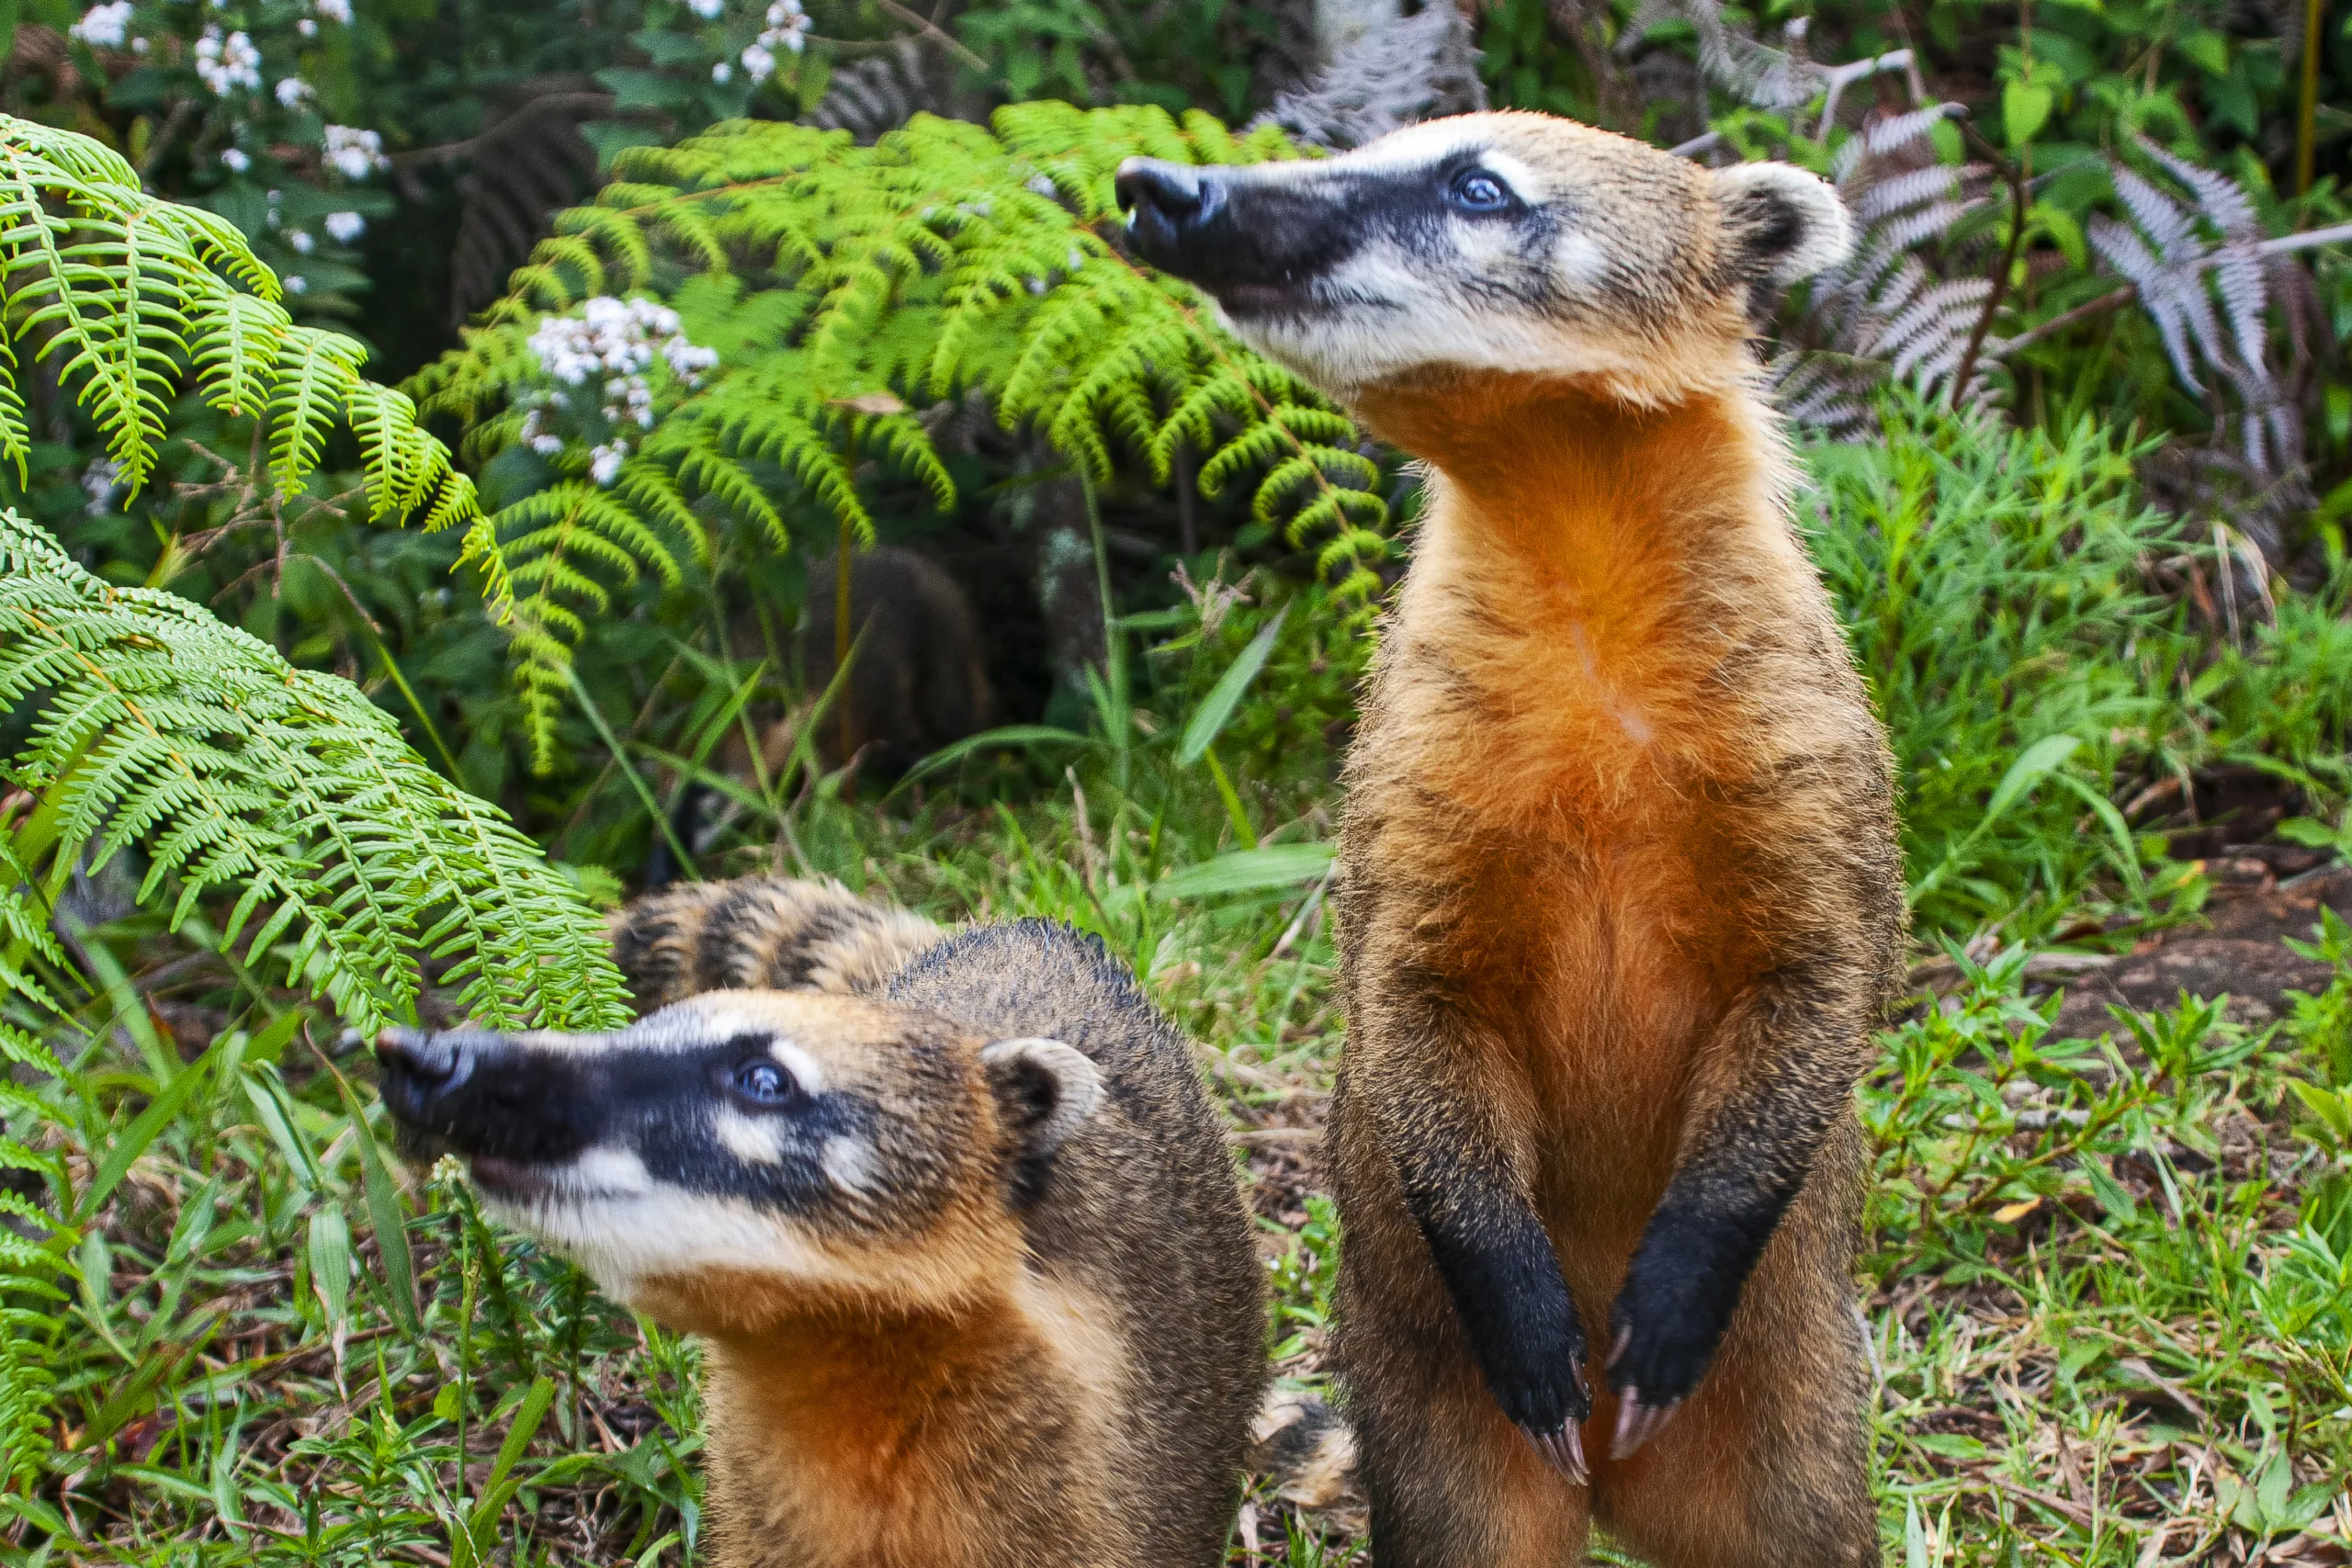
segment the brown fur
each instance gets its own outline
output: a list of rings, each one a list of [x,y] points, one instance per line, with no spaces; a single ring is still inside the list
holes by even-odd
[[[944,938],[944,929],[908,911],[861,900],[836,882],[754,876],[719,882],[673,884],[634,901],[612,920],[613,952],[642,1014],[703,991],[721,989],[813,989],[851,995],[875,990],[912,956]]]
[[[707,1337],[710,1556],[717,1568],[1213,1568],[1221,1562],[1265,1373],[1263,1279],[1218,1117],[1192,1066],[1192,1047],[1095,940],[1040,920],[947,934],[901,917],[910,959],[871,987],[706,990],[610,1035],[386,1032],[384,1092],[413,1161],[463,1156],[492,1214],[574,1256],[608,1292],[672,1328]],[[757,907],[888,918],[831,886],[777,883]],[[707,959],[732,927],[714,919],[698,927]]]
[[[882,774],[896,776],[936,750],[987,728],[994,701],[987,673],[987,650],[977,615],[964,588],[931,559],[902,547],[882,546],[852,557],[850,626],[854,642],[849,675],[835,701],[848,712],[849,753],[841,751],[840,707],[823,716],[815,731],[816,749],[828,766],[838,767],[855,755]],[[821,693],[832,680],[836,665],[837,558],[826,557],[810,562],[799,646],[808,691]],[[772,771],[783,759],[770,758]]]
[[[1351,1403],[1381,1568],[1555,1568],[1580,1558],[1593,1519],[1664,1568],[1858,1568],[1878,1555],[1862,1444],[1866,1370],[1849,1296],[1860,1141],[1851,1096],[1901,956],[1905,922],[1887,751],[1784,505],[1789,467],[1745,337],[1755,303],[1845,254],[1852,224],[1826,184],[1786,164],[1707,168],[1572,121],[1512,112],[1425,122],[1341,157],[1224,171],[1132,159],[1115,179],[1136,254],[1209,288],[1245,338],[1351,403],[1375,432],[1429,465],[1430,502],[1371,680],[1351,758],[1337,888],[1349,1036],[1330,1122],[1342,1247],[1337,1349]]]
[[[1875,1528],[1860,1457],[1863,1361],[1849,1300],[1860,1137],[1849,1105],[1872,1021],[1893,981],[1903,926],[1887,757],[1822,592],[1784,519],[1784,458],[1765,411],[1738,385],[1647,412],[1556,380],[1467,373],[1365,393],[1360,407],[1378,432],[1434,467],[1433,504],[1370,688],[1350,768],[1340,898],[1350,1038],[1334,1126],[1343,1224],[1341,1349],[1383,1517],[1408,1540],[1382,1540],[1383,1562],[1552,1567],[1579,1556],[1589,1510],[1635,1550],[1668,1564],[1854,1563],[1875,1558]],[[1826,1109],[1830,1122],[1808,1179],[1762,1254],[1710,1372],[1669,1427],[1629,1461],[1608,1461],[1607,1327],[1630,1258],[1679,1163],[1707,1143],[1742,1144],[1741,1112],[1773,1093]],[[1397,1181],[1396,1156],[1470,1123],[1538,1208],[1596,1350],[1589,1379],[1601,1393],[1583,1442],[1597,1462],[1589,1495],[1549,1469],[1489,1400]],[[1758,1147],[1734,1159],[1762,1170],[1811,1151]]]

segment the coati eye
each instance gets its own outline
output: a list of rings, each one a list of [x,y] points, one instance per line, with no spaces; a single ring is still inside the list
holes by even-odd
[[[790,1100],[798,1089],[789,1074],[775,1062],[764,1059],[754,1059],[737,1067],[731,1081],[732,1089],[746,1100],[761,1105],[777,1105]]]
[[[1498,211],[1510,206],[1512,198],[1507,186],[1496,176],[1482,170],[1473,169],[1457,175],[1449,192],[1453,204],[1464,210],[1482,213]]]

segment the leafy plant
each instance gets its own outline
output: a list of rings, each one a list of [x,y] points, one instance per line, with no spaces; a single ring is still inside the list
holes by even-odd
[[[411,383],[426,409],[469,422],[465,448],[498,486],[491,575],[518,588],[518,667],[537,766],[554,765],[555,720],[585,614],[647,572],[673,584],[712,555],[708,520],[729,519],[781,548],[799,525],[870,541],[873,522],[854,471],[869,457],[947,506],[956,491],[920,410],[951,398],[982,398],[1003,427],[1031,427],[1099,487],[1125,457],[1166,485],[1182,447],[1196,455],[1204,495],[1252,475],[1254,515],[1297,543],[1321,536],[1319,560],[1359,602],[1374,592],[1387,513],[1380,466],[1357,449],[1352,424],[1310,387],[1213,329],[1191,288],[1137,271],[1098,231],[1114,214],[1110,177],[1122,157],[1140,152],[1191,162],[1250,161],[1291,152],[1277,132],[1238,138],[1198,113],[1180,124],[1157,108],[1083,111],[1046,102],[1000,110],[995,130],[923,117],[865,149],[838,133],[746,122],[661,151],[630,151],[595,206],[568,212],[485,327]],[[531,345],[544,315],[640,290],[664,297],[691,341],[718,355],[707,386],[667,399],[639,448],[600,475],[588,450],[543,433],[529,409],[549,369]]]
[[[282,306],[279,280],[255,258],[235,228],[212,214],[147,196],[129,164],[85,137],[0,116],[0,269],[12,304],[0,342],[0,457],[23,472],[31,440],[20,380],[20,351],[53,363],[58,378],[89,408],[121,485],[135,491],[151,471],[185,365],[206,402],[220,412],[266,423],[274,483],[279,496],[295,495],[317,467],[330,430],[344,423],[358,436],[375,519],[400,519],[425,508],[427,527],[447,526],[476,516],[471,481],[452,470],[446,448],[418,427],[410,400],[359,375],[366,349],[343,334],[293,323]]]
[[[2068,897],[2102,866],[2136,877],[2139,851],[2107,797],[2109,777],[2127,761],[2160,752],[2179,712],[2165,692],[2170,671],[2189,650],[2165,606],[2141,585],[2140,558],[2174,536],[2177,525],[2143,506],[2131,482],[2132,450],[2086,419],[2056,439],[1896,396],[1886,403],[1889,440],[1883,446],[1815,445],[1809,450],[1819,490],[1811,533],[1815,557],[1842,607],[1856,652],[1888,728],[1897,760],[1905,843],[1921,917],[1929,927],[1965,923],[1968,912],[2008,906],[2031,886]],[[2086,813],[2090,830],[2080,837],[2049,830]]]
[[[455,960],[439,978],[459,987],[460,1010],[513,1026],[598,1027],[626,1015],[622,989],[605,953],[601,923],[502,814],[423,765],[385,715],[345,681],[290,669],[275,650],[169,593],[104,585],[13,513],[0,513],[0,705],[34,716],[31,743],[7,770],[13,783],[41,799],[14,838],[26,872],[46,861],[40,885],[51,899],[77,866],[97,867],[141,843],[151,860],[138,898],[153,903],[169,888],[175,928],[215,896],[234,899],[218,940],[246,944],[257,960],[286,937],[285,965],[364,1032],[413,1007],[424,956]]]

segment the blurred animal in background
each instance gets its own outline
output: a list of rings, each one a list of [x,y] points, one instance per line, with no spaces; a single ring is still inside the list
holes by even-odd
[[[848,673],[832,714],[818,725],[814,739],[828,767],[841,767],[853,760],[882,777],[894,778],[933,751],[987,728],[993,705],[981,627],[965,590],[936,563],[909,549],[886,545],[851,558]],[[798,642],[807,688],[812,694],[825,691],[835,676],[839,633],[836,557],[813,561]]]

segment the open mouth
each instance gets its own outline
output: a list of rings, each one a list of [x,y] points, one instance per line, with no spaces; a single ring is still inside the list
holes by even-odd
[[[1250,282],[1227,284],[1214,290],[1217,300],[1230,316],[1246,317],[1299,313],[1310,308],[1313,302],[1310,291],[1288,285]]]
[[[487,1195],[506,1201],[524,1201],[548,1197],[555,1191],[555,1184],[542,1167],[526,1162],[489,1156],[474,1156],[469,1163],[471,1179]]]

